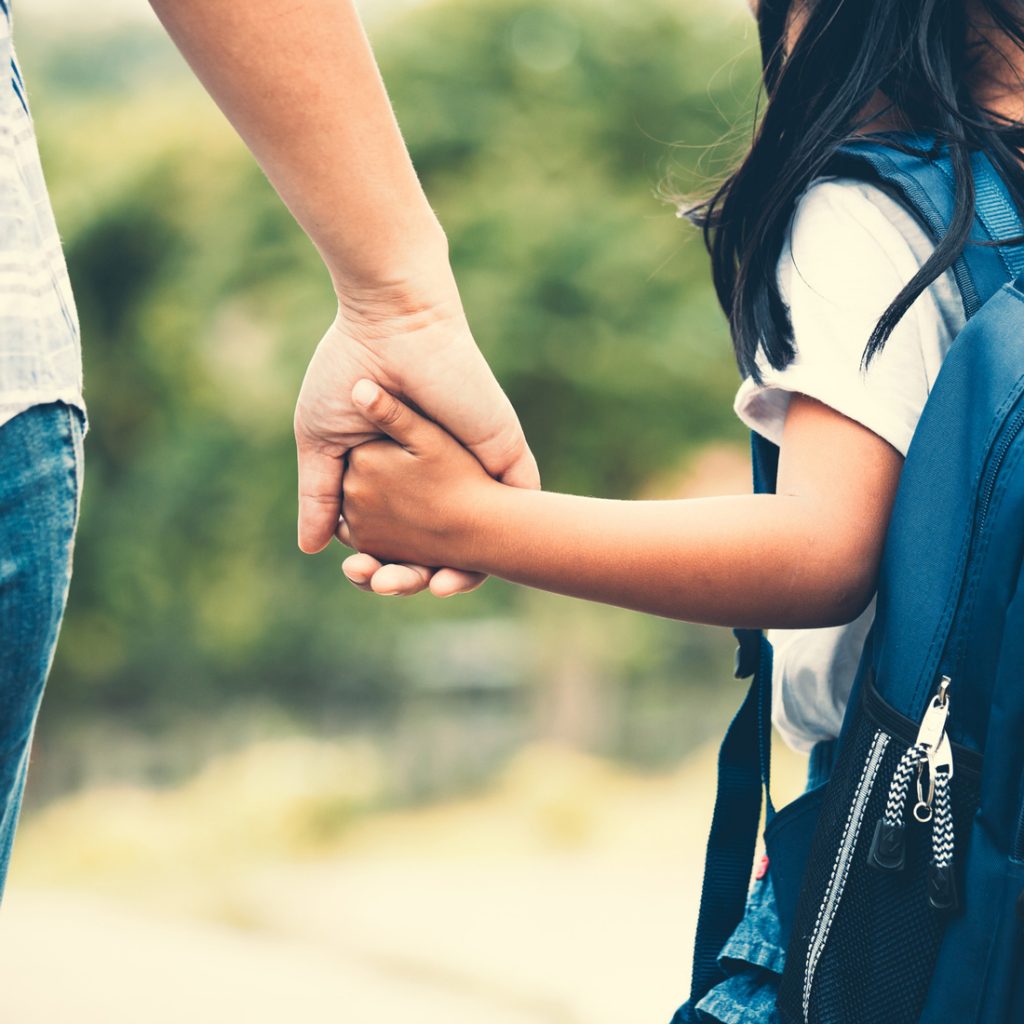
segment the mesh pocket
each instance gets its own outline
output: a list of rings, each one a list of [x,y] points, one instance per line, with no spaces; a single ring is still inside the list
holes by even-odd
[[[929,865],[933,854],[932,822],[922,823],[907,814],[905,862],[902,870],[883,871],[869,864],[869,851],[877,822],[884,814],[892,779],[915,736],[914,725],[892,712],[883,721],[862,703],[852,730],[842,747],[826,794],[798,904],[779,996],[779,1009],[785,1024],[914,1024],[920,1014],[949,914],[935,909],[929,900]],[[969,825],[979,798],[978,772],[956,760],[952,788],[952,816],[955,839],[954,872],[962,865]]]

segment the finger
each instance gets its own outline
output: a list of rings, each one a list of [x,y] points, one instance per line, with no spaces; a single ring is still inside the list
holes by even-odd
[[[335,532],[341,511],[341,484],[344,466],[342,458],[326,454],[300,444],[297,449],[299,505],[298,514],[298,545],[303,552],[311,554],[320,551],[328,544]]]
[[[481,463],[493,477],[508,485],[529,489],[540,489],[540,476],[536,460],[528,444],[513,410],[506,398],[507,416],[501,422],[496,433],[470,446],[473,452]]]
[[[342,564],[342,570],[351,583],[358,588],[367,592],[372,592],[371,580],[374,575],[381,567],[381,563],[371,555],[358,552],[347,557]]]
[[[386,563],[374,574],[370,584],[374,593],[390,596],[411,596],[428,588],[433,573],[431,569],[409,563]]]
[[[441,568],[434,573],[429,584],[429,588],[432,594],[437,597],[447,597],[470,592],[480,587],[487,578],[486,574],[459,570],[448,568]]]
[[[423,448],[438,437],[440,429],[436,424],[415,412],[394,396],[369,379],[363,377],[354,385],[351,395],[353,402],[368,421],[412,453]]]
[[[415,401],[448,432],[472,452],[492,477],[513,486],[535,489],[540,486],[539,472],[515,410],[479,349],[473,344],[467,346],[454,346],[437,360],[426,384],[410,382],[408,398]]]

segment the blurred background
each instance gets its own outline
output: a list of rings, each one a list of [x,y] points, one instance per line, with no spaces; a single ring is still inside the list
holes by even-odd
[[[38,0],[17,10],[17,42],[81,315],[91,422],[84,501],[70,604],[36,739],[27,800],[0,931],[0,1013],[7,1022],[311,1021],[524,1024],[607,1024],[667,1019],[685,994],[718,735],[740,698],[729,633],[523,590],[498,580],[454,601],[373,599],[344,581],[339,545],[311,559],[297,552],[291,411],[307,358],[333,314],[329,282],[313,251],[140,0],[96,0],[86,23],[80,3]],[[519,412],[548,489],[615,497],[671,497],[747,490],[746,435],[730,410],[737,377],[699,236],[664,195],[702,193],[729,165],[749,133],[756,92],[756,37],[741,0],[450,0],[366,3],[363,10],[417,169],[449,235],[455,269],[478,341]]]

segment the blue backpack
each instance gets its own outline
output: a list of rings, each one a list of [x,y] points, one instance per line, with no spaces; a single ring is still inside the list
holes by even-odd
[[[776,812],[769,793],[772,648],[760,631],[738,630],[737,677],[753,677],[749,690],[721,745],[716,806],[710,833],[694,955],[691,996],[672,1024],[699,1021],[694,1004],[724,977],[716,958],[744,912],[764,791],[766,808],[764,836],[787,954],[777,1007],[783,1024],[1024,1024],[1024,348],[1024,224],[985,154],[973,157],[977,208],[971,241],[953,268],[968,321],[944,360],[905,459],[884,548],[874,623],[865,643],[829,780]],[[928,137],[893,132],[887,139],[845,144],[825,171],[872,181],[900,200],[937,240],[953,216],[954,182],[948,155]],[[773,491],[779,450],[756,434],[752,437],[755,491]]]

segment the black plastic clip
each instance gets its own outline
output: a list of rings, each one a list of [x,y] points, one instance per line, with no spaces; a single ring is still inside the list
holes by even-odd
[[[929,904],[938,911],[949,912],[955,911],[958,906],[958,896],[955,881],[954,870],[952,864],[941,868],[932,863],[929,867],[928,882],[928,896]]]
[[[901,871],[905,868],[906,856],[905,828],[904,824],[890,824],[883,818],[877,822],[869,851],[869,864],[878,870],[892,872]]]

